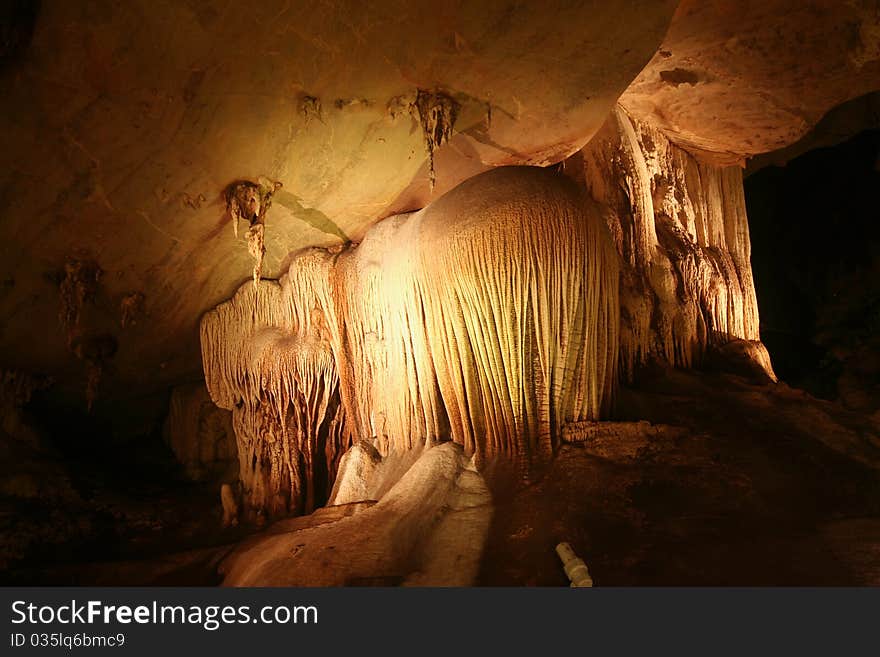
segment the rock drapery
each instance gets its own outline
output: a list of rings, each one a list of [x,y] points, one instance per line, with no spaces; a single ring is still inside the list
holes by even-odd
[[[418,447],[451,437],[480,463],[502,453],[521,466],[551,455],[564,423],[598,418],[609,409],[616,373],[618,310],[617,256],[603,224],[602,210],[565,178],[545,169],[508,167],[477,175],[420,212],[390,217],[373,227],[358,246],[344,250],[309,249],[296,255],[282,280],[243,285],[233,299],[206,314],[201,324],[204,367],[210,395],[219,406],[232,409],[246,500],[253,512],[310,511],[330,485],[342,452],[355,440],[374,439],[381,454]]]

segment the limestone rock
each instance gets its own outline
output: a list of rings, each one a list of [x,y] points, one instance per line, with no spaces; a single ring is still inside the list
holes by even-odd
[[[378,451],[367,441],[360,441],[346,452],[341,459],[333,490],[328,501],[329,506],[376,499],[371,495],[371,485],[382,462],[382,458]]]
[[[595,138],[580,152],[565,162],[565,174],[585,186],[594,198],[611,209],[605,220],[621,258],[620,365],[624,380],[632,380],[638,369],[647,364],[689,368],[701,365],[708,347],[739,339],[754,341],[759,339],[759,317],[751,266],[751,255],[741,171],[738,167],[705,164],[668,140],[661,132],[632,118],[624,109],[617,107]]]
[[[769,353],[761,341],[745,340],[733,340],[717,348],[711,355],[710,364],[723,371],[728,371],[757,381],[777,383],[777,378],[773,369]]]

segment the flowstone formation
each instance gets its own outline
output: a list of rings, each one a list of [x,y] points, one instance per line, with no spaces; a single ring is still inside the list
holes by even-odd
[[[563,163],[564,176],[542,168],[506,167],[473,177],[419,212],[389,217],[372,227],[359,245],[333,251],[312,248],[296,255],[285,278],[265,284],[258,299],[250,283],[203,319],[201,329],[204,368],[211,396],[220,407],[232,409],[247,505],[271,514],[313,510],[331,487],[341,454],[354,442],[369,440],[382,456],[449,438],[462,445],[480,468],[503,462],[523,480],[557,449],[566,426],[607,416],[618,376],[631,382],[645,366],[689,368],[715,364],[776,380],[760,339],[740,169],[702,163],[617,107],[592,142]]]
[[[474,457],[477,468],[498,456],[515,465],[527,477],[529,463],[551,456],[565,423],[599,418],[609,409],[616,376],[618,317],[618,258],[604,225],[603,210],[567,179],[541,168],[500,168],[470,179],[419,212],[389,217],[373,226],[359,245],[340,251],[309,249],[295,256],[286,277],[262,284],[258,299],[252,284],[244,284],[232,299],[206,314],[200,324],[203,361],[209,392],[217,405],[232,410],[246,507],[251,515],[311,511],[329,491],[341,455],[351,443],[370,439],[383,456],[451,439]]]

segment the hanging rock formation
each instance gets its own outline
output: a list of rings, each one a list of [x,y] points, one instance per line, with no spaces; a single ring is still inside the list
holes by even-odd
[[[340,456],[352,441],[372,438],[381,454],[412,449],[449,437],[475,455],[478,466],[501,454],[526,472],[528,463],[551,455],[564,423],[598,418],[609,409],[616,373],[618,310],[617,256],[603,224],[603,211],[565,178],[542,168],[500,168],[471,179],[419,212],[390,217],[373,227],[358,246],[341,251],[311,249],[297,254],[281,281],[244,284],[233,298],[205,315],[201,324],[203,360],[209,392],[219,406],[233,410],[246,501],[253,512],[310,511],[329,489]]]
[[[880,5],[874,0],[814,0],[794,2],[787,0],[682,0],[678,5],[670,27],[654,57],[622,95],[619,102],[636,118],[656,126],[677,143],[718,164],[739,164],[748,156],[778,149],[797,141],[828,111],[843,102],[880,88]]]

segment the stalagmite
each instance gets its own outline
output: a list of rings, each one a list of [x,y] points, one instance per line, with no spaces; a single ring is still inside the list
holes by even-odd
[[[243,286],[232,299],[204,316],[201,326],[203,360],[208,388],[216,404],[233,411],[247,505],[273,513],[312,509],[320,485],[327,491],[340,455],[352,441],[372,438],[381,454],[418,447],[450,437],[475,456],[478,465],[501,454],[523,467],[552,453],[564,423],[599,418],[609,407],[615,380],[618,316],[617,257],[603,225],[602,210],[565,178],[543,169],[509,167],[474,177],[420,212],[390,217],[373,227],[359,245],[338,254],[316,248],[299,253],[280,282],[266,282],[257,300],[253,286]]]

